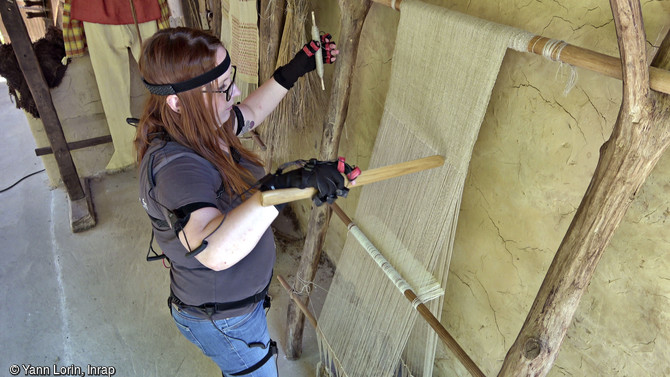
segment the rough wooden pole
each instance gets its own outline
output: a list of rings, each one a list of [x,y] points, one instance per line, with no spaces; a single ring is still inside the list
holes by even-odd
[[[75,233],[95,226],[95,219],[91,205],[80,182],[78,174],[70,153],[49,89],[31,43],[23,18],[15,1],[9,0],[1,0],[0,5],[0,15],[12,42],[13,49],[22,72],[34,99],[50,144],[56,160],[60,175],[66,189],[70,202],[70,214],[71,228]]]
[[[285,20],[285,14],[286,0],[260,0],[259,29],[259,82],[264,82],[271,77],[276,68],[280,46]],[[265,170],[267,174],[272,170],[272,163],[275,146],[271,142],[265,148],[261,147],[261,152],[259,154],[265,162]],[[259,129],[260,133],[257,140],[272,140],[274,131],[276,127],[271,127],[267,124]]]
[[[260,60],[259,76],[260,82],[264,82],[271,77],[276,67],[280,45],[280,41],[284,24],[284,16],[285,0],[260,0],[259,32],[260,32],[259,54]]]
[[[320,160],[335,160],[337,156],[342,128],[347,114],[350,90],[362,27],[371,4],[369,0],[339,0],[341,15],[341,22],[340,35],[337,42],[340,52],[335,67],[329,106],[325,121],[319,156]],[[311,282],[315,276],[331,214],[331,208],[324,205],[319,207],[313,207],[310,215],[304,248],[296,275],[296,282],[302,281]],[[302,337],[304,326],[304,316],[296,305],[290,302],[288,307],[286,356],[290,359],[299,358],[302,352]],[[304,297],[303,303],[307,303],[310,298]]]
[[[211,29],[211,33],[221,39],[222,29],[222,7],[221,0],[210,0],[208,4],[210,5],[210,9],[212,13]]]
[[[649,76],[645,48],[645,36],[639,1],[621,0],[610,0],[616,27],[623,71],[623,96],[621,108],[610,139],[602,146],[600,158],[591,182],[572,222],[558,250],[518,337],[507,354],[498,376],[545,376],[551,368],[582,296],[590,281],[597,265],[616,228],[647,177],[670,143],[670,99],[668,95],[651,91],[649,87]],[[668,57],[670,53],[667,47],[658,54]]]
[[[181,0],[181,7],[184,17],[183,22],[186,27],[194,28],[202,30],[203,26],[200,19],[200,9],[198,0]]]

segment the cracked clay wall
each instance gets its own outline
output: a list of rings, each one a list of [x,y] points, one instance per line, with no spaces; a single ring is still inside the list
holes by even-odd
[[[464,191],[441,322],[488,376],[497,374],[507,351],[518,334],[551,261],[584,194],[598,160],[600,147],[609,137],[621,103],[622,82],[578,68],[575,86],[564,95],[571,68],[535,55],[507,51],[474,151]],[[666,154],[645,183],[611,242],[578,309],[550,376],[655,376],[670,375],[670,241],[667,225],[670,209],[668,202],[670,157]],[[598,0],[499,0],[430,0],[431,3],[618,57],[617,38],[608,1]],[[364,26],[354,76],[348,117],[340,146],[340,155],[366,169],[385,100],[399,13],[373,3]],[[651,54],[670,25],[670,1],[641,1],[649,50]],[[337,219],[332,221],[326,240],[326,252],[336,262],[343,244],[346,231]],[[441,347],[434,376],[468,376],[467,372]],[[333,19],[322,22],[337,37],[338,6],[334,0],[317,5]],[[357,195],[354,189],[350,197],[340,204],[349,214],[355,213]]]

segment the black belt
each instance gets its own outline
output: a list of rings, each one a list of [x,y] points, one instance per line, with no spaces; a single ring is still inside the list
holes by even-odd
[[[210,315],[214,314],[216,312],[242,308],[248,305],[257,303],[264,300],[264,307],[269,307],[270,301],[267,293],[271,282],[268,282],[267,286],[260,292],[244,299],[232,302],[218,303],[207,303],[197,306],[185,304],[177,297],[171,291],[170,296],[168,299],[168,307],[170,307],[173,303],[179,307],[192,308],[201,310]]]

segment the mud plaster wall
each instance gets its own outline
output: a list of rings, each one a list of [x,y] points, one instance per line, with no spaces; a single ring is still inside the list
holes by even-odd
[[[487,375],[496,375],[507,351],[516,338],[549,265],[584,194],[598,160],[600,147],[609,137],[620,107],[622,82],[578,68],[576,85],[564,96],[571,68],[535,55],[507,51],[473,154],[466,182],[441,321]],[[550,376],[670,376],[670,260],[669,203],[670,156],[663,157],[637,196],[603,257],[577,311]],[[446,1],[434,0],[429,2],[618,57],[616,34],[608,1],[589,0],[549,1],[480,0]],[[385,100],[399,13],[373,3],[364,26],[353,81],[349,112],[340,147],[340,154],[366,169]],[[670,2],[641,1],[650,54],[670,25]],[[344,242],[345,228],[334,218],[326,238],[325,252],[336,262]],[[469,375],[443,348],[437,356],[435,376]],[[321,2],[315,7],[332,19],[322,21],[336,37],[339,12],[335,1]],[[357,194],[353,190],[350,198],[338,202],[350,215],[355,213]],[[298,213],[307,214],[307,206],[301,203]]]

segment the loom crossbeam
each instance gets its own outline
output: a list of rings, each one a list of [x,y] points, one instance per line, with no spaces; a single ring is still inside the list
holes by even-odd
[[[566,63],[573,66],[582,68],[621,80],[622,78],[622,68],[620,59],[584,48],[578,47],[561,41],[557,41],[543,36],[535,35],[526,46],[522,48],[510,46],[509,47],[521,52],[529,52],[544,56],[549,59]],[[663,93],[670,94],[670,71],[655,67],[649,67],[649,85],[651,89]],[[400,11],[401,0],[372,0],[373,2],[390,7],[396,10]],[[557,45],[561,50],[545,48],[549,42],[559,42]]]

